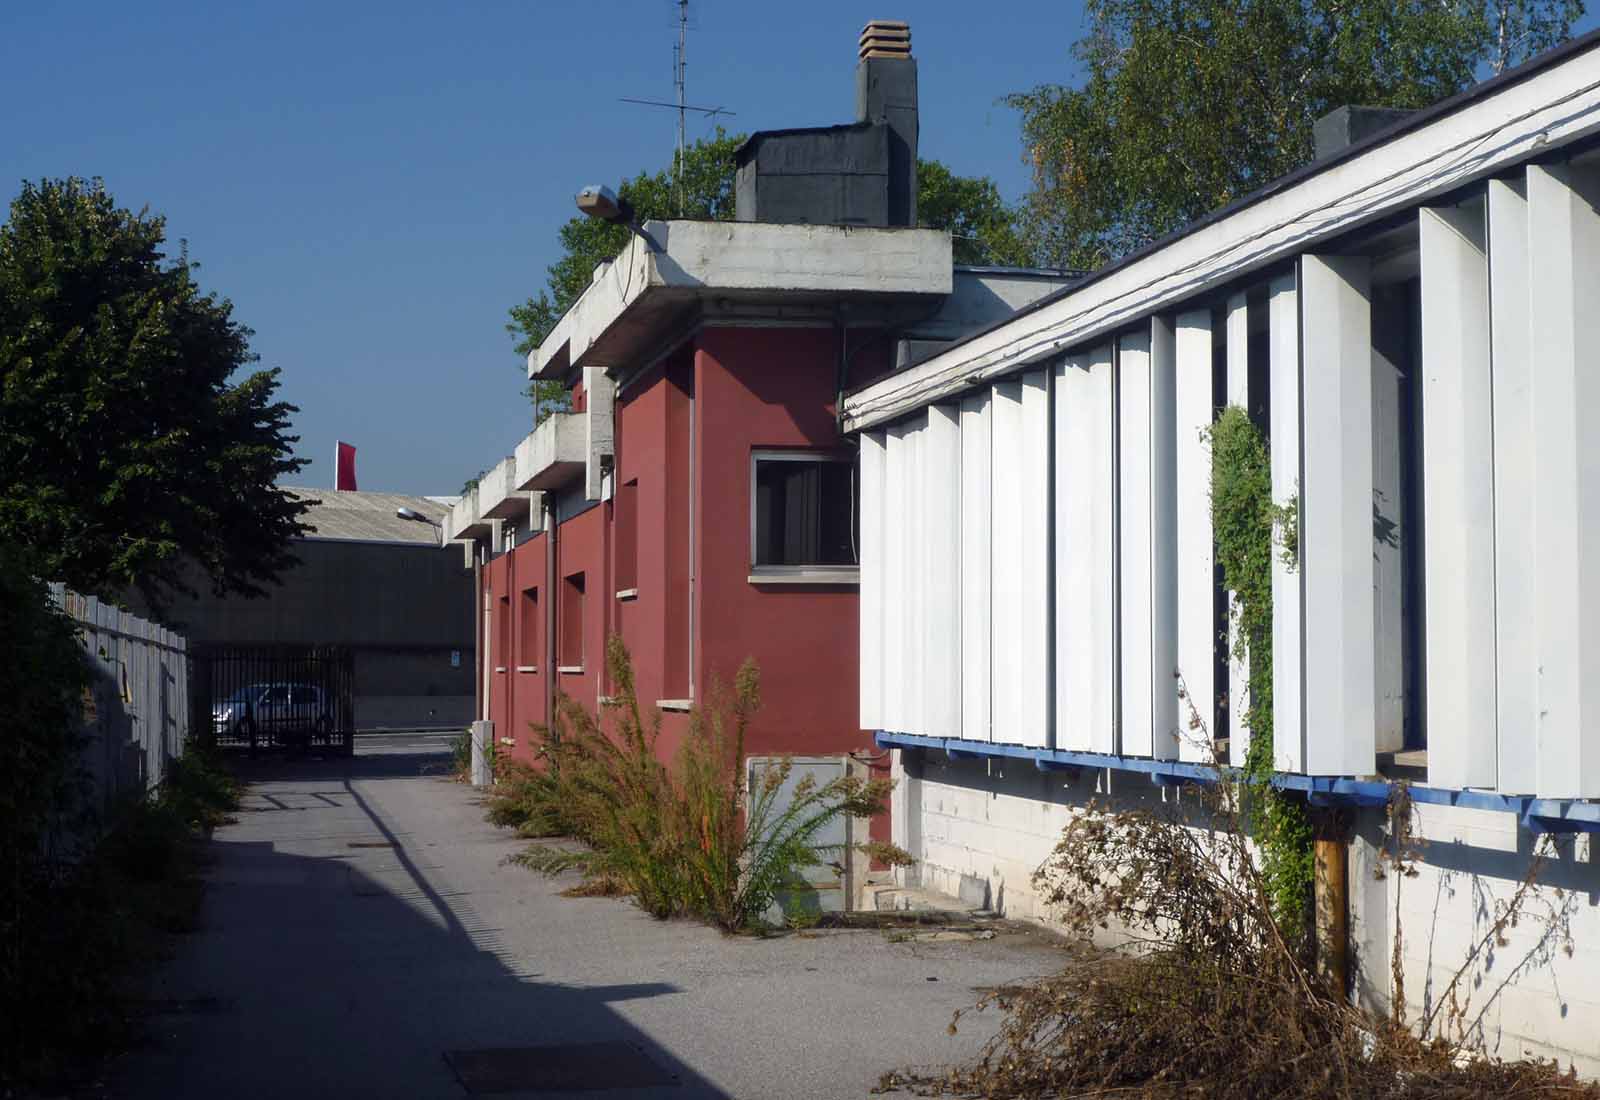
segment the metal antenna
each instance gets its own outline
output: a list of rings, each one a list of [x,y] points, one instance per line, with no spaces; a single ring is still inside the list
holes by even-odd
[[[619,97],[620,101],[634,104],[672,108],[678,112],[674,172],[680,217],[685,216],[687,199],[684,172],[686,157],[686,115],[691,111],[703,114],[713,119],[720,115],[733,115],[737,113],[718,107],[711,108],[689,105],[686,101],[686,49],[689,24],[689,0],[674,0],[678,9],[677,29],[678,37],[674,45],[673,76],[675,102],[625,97]]]

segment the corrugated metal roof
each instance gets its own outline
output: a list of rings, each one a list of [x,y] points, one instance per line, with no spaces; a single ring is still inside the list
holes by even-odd
[[[435,522],[441,522],[449,507],[429,497],[390,493],[347,491],[285,487],[286,492],[297,499],[309,502],[311,507],[302,520],[314,529],[305,537],[321,539],[339,539],[437,545],[440,539],[439,530],[427,523],[399,518],[397,508],[407,507]]]

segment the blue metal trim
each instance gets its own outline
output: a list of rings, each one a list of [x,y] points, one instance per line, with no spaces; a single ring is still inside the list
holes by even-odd
[[[927,736],[879,730],[874,735],[879,748],[935,749],[955,759],[1004,758],[1030,760],[1040,772],[1077,772],[1081,770],[1113,770],[1148,774],[1156,785],[1173,786],[1191,782],[1206,783],[1239,776],[1239,769],[1184,762]],[[1544,799],[1480,790],[1440,788],[1412,785],[1407,790],[1413,802],[1517,814],[1522,825],[1534,833],[1600,833],[1600,801]],[[1276,773],[1271,782],[1282,789],[1304,792],[1313,805],[1378,807],[1387,804],[1396,784],[1388,780]]]

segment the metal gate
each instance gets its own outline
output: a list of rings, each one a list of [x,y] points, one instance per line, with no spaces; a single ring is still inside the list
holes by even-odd
[[[194,709],[191,726],[211,748],[227,752],[289,752],[305,754],[350,755],[353,751],[354,712],[353,697],[353,653],[345,647],[254,647],[208,646],[191,649],[190,682]]]

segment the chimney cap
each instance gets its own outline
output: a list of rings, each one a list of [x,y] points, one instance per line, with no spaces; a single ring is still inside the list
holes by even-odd
[[[864,60],[870,57],[889,57],[908,58],[911,52],[911,36],[909,23],[903,21],[885,20],[872,20],[864,27],[859,39],[859,57]]]

